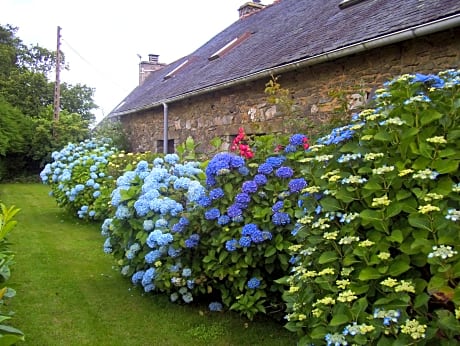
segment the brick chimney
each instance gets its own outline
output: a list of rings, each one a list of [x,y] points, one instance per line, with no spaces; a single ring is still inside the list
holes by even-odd
[[[239,17],[240,19],[248,16],[256,12],[257,12],[265,7],[266,6],[262,4],[261,5],[260,0],[254,0],[250,2],[247,2],[241,6],[240,6],[238,10],[239,12]]]
[[[163,63],[159,63],[159,55],[153,54],[149,54],[148,57],[148,61],[141,61],[139,65],[139,85],[141,85],[150,74],[151,73],[160,69],[167,65]]]

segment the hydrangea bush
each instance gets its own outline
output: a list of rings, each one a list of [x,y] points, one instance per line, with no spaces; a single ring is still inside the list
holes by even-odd
[[[205,189],[201,184],[204,174],[197,161],[181,163],[177,154],[167,154],[164,158],[158,157],[154,159],[152,164],[141,160],[133,171],[127,171],[117,179],[116,188],[112,193],[111,204],[114,208],[113,213],[102,225],[102,233],[106,238],[104,245],[104,252],[113,254],[117,261],[121,274],[130,278],[133,284],[141,286],[145,292],[161,292],[170,294],[171,301],[192,302],[195,294],[205,290],[206,279],[201,270],[201,257],[198,253],[200,238],[199,230],[191,227],[187,215],[195,206],[196,201],[205,194]]]
[[[105,217],[108,210],[107,201],[107,197],[113,187],[111,183],[112,178],[108,173],[108,166],[110,157],[118,152],[116,148],[112,147],[110,139],[86,140],[78,144],[70,143],[60,151],[52,153],[53,162],[46,165],[40,174],[43,183],[50,185],[52,190],[51,194],[56,200],[60,207],[64,207],[77,214],[80,218],[101,219]]]
[[[211,280],[213,288],[218,291],[224,305],[251,318],[258,313],[271,313],[284,311],[281,295],[284,287],[274,281],[288,271],[290,258],[289,249],[294,238],[291,233],[295,227],[295,219],[299,194],[307,185],[304,178],[296,178],[300,173],[295,166],[295,162],[289,158],[291,154],[305,151],[308,146],[308,140],[305,135],[297,134],[291,137],[284,151],[274,152],[273,136],[261,139],[262,143],[272,145],[272,154],[267,157],[263,151],[252,151],[247,144],[241,144],[244,134],[241,129],[237,143],[239,147],[234,144],[240,155],[225,152],[216,154],[210,161],[206,169],[206,184],[208,193],[197,201],[202,209],[198,209],[192,218],[201,230],[203,247],[207,252],[203,259],[205,275]],[[262,145],[257,141],[252,144],[257,147]]]
[[[377,90],[373,109],[365,110],[355,116],[352,124],[336,129],[329,135],[322,138],[297,160],[303,165],[302,174],[309,184],[308,193],[301,194],[305,215],[297,220],[302,226],[297,233],[299,244],[292,247],[295,264],[290,276],[280,281],[290,285],[284,296],[288,305],[287,328],[302,335],[299,345],[426,345],[430,344],[451,345],[460,343],[460,255],[460,174],[458,168],[460,157],[460,71],[449,70],[435,75],[404,75],[386,83],[383,89]]]

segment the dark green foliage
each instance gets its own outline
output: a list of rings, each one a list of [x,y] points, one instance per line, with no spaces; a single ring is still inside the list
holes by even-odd
[[[37,45],[26,46],[16,35],[17,29],[10,25],[0,26],[0,180],[14,178],[27,174],[36,174],[49,158],[52,151],[60,149],[69,142],[79,142],[89,136],[89,124],[95,117],[91,112],[96,106],[93,100],[94,89],[87,86],[78,84],[74,86],[66,83],[61,84],[61,108],[59,122],[53,121],[54,92],[54,82],[48,80],[48,76],[55,67],[55,53]],[[64,56],[61,61],[63,69],[65,62]]]

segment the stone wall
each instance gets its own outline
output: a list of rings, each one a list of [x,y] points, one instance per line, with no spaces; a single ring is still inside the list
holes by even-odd
[[[346,110],[339,113],[341,117],[349,116],[353,108],[359,105],[387,80],[404,73],[435,73],[445,69],[460,67],[460,27],[448,31],[423,37],[316,65],[304,68],[280,75],[278,80],[282,88],[289,89],[294,106],[291,112],[286,113],[281,107],[267,102],[267,96],[264,92],[265,85],[271,78],[239,85],[235,87],[191,98],[168,105],[168,137],[177,146],[190,136],[200,145],[198,151],[205,152],[210,149],[209,143],[214,137],[218,136],[228,143],[238,132],[238,127],[243,127],[248,134],[285,133],[300,132],[309,133],[331,119],[339,108]],[[163,141],[163,107],[158,107],[145,112],[123,116],[121,120],[129,135],[132,151],[147,151],[157,152]]]

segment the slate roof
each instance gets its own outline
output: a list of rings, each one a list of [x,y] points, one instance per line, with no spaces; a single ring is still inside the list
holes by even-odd
[[[280,0],[245,18],[239,19],[188,56],[182,58],[151,74],[142,85],[134,89],[109,116],[123,115],[160,105],[164,102],[171,102],[187,95],[220,87],[259,72],[279,66],[292,64],[303,59],[317,56],[366,41],[444,19],[454,19],[453,27],[460,24],[460,0],[364,0],[346,8],[339,8],[339,4],[343,0]],[[222,56],[212,61],[208,59],[211,55],[236,38],[249,32],[249,37]],[[188,59],[190,61],[170,78],[163,78]]]

